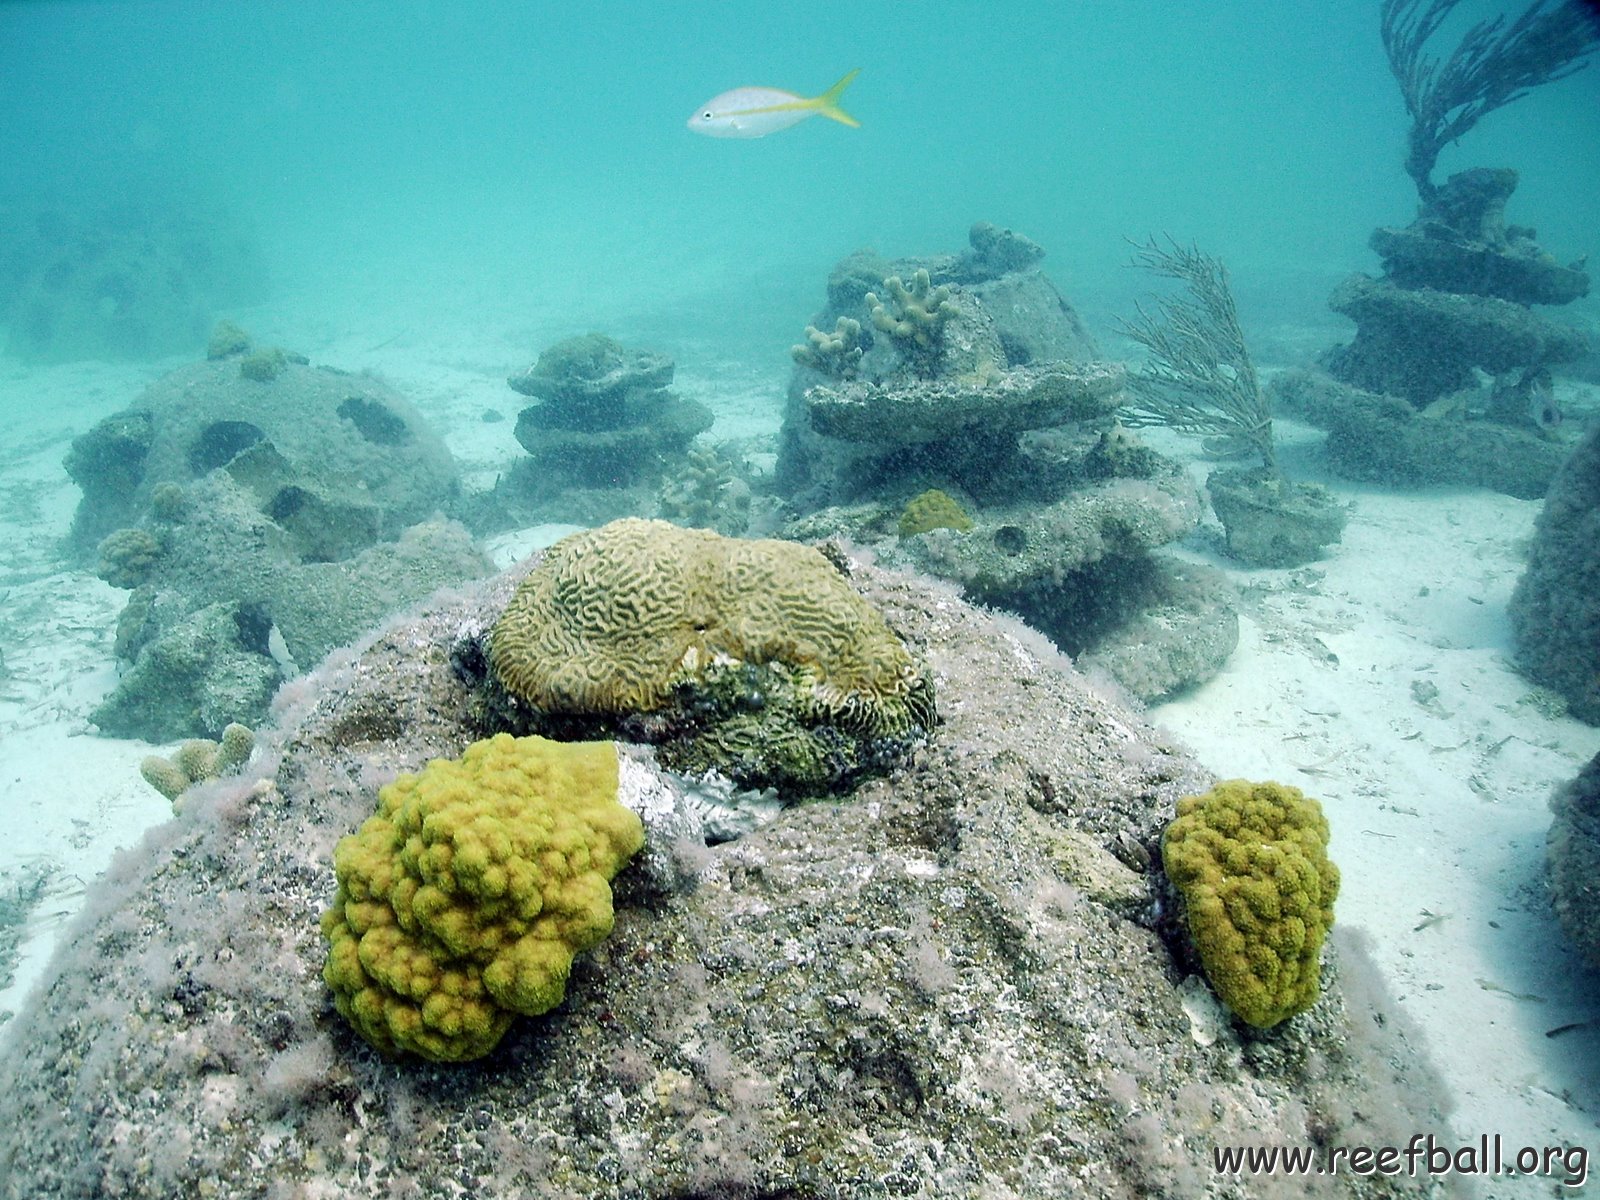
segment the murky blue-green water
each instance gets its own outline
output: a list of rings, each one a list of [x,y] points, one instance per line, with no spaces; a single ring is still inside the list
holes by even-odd
[[[729,339],[784,344],[815,305],[819,270],[864,243],[891,254],[959,247],[968,223],[981,218],[1025,230],[1049,249],[1052,274],[1091,314],[1141,290],[1121,239],[1165,230],[1226,259],[1246,307],[1289,303],[1319,317],[1327,283],[1372,261],[1363,243],[1374,224],[1409,220],[1415,200],[1400,165],[1406,119],[1377,34],[1377,4],[1356,0],[1314,5],[1242,0],[1185,7],[1143,0],[813,6],[712,3],[270,3],[29,3],[0,6],[0,200],[95,206],[110,196],[219,200],[253,224],[277,287],[325,302],[435,304],[468,322],[474,292],[494,304],[567,305],[574,319],[622,307],[723,326]],[[1588,71],[1493,115],[1441,160],[1441,175],[1467,165],[1514,163],[1524,175],[1514,206],[1536,216],[1542,243],[1560,257],[1585,252],[1600,222],[1600,72]],[[762,141],[712,141],[685,130],[693,106],[733,86],[763,84],[815,95],[852,66],[862,70],[846,99],[859,131],[816,119]],[[1473,18],[1505,6],[1467,4]]]

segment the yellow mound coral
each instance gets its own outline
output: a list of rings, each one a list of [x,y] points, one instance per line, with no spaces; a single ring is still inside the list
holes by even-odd
[[[112,532],[101,541],[98,547],[99,560],[96,572],[98,577],[113,587],[132,590],[148,581],[163,550],[160,540],[148,531],[140,528],[123,528]]]
[[[618,771],[615,747],[609,743],[560,743],[501,734],[469,746],[460,760],[437,759],[380,789],[378,812],[335,848],[338,892],[321,925],[330,946],[323,973],[338,1009],[367,1040],[386,1053],[412,1052],[433,1061],[462,1061],[487,1054],[517,1016],[542,1014],[561,1002],[573,957],[608,936],[614,924],[610,880],[644,842],[639,817],[617,802]]]
[[[753,786],[827,786],[864,765],[881,763],[930,730],[933,719],[932,682],[883,620],[819,551],[787,541],[733,539],[664,522],[628,518],[562,539],[521,585],[489,637],[489,659],[498,682],[542,717],[670,713],[671,737],[693,725],[677,747],[662,751],[670,765],[697,770],[715,766]]]
[[[897,529],[901,537],[912,536],[940,528],[968,531],[974,527],[972,519],[955,499],[941,489],[929,489],[912,498],[905,507],[899,519]]]
[[[1320,947],[1332,921],[1340,874],[1325,852],[1330,833],[1319,803],[1289,785],[1234,780],[1219,784],[1204,795],[1183,797],[1163,835],[1162,854],[1166,871],[1182,898],[1189,932],[1205,972],[1221,1000],[1243,1021],[1264,1029],[1309,1008],[1319,996]]]

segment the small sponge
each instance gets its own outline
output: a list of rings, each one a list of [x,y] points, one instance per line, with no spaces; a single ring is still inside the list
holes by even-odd
[[[1182,797],[1162,839],[1164,868],[1182,898],[1189,931],[1204,970],[1220,998],[1242,1021],[1266,1029],[1312,1006],[1319,994],[1320,950],[1331,923],[1340,875],[1326,853],[1330,830],[1318,803],[1291,786],[1235,780],[1222,783],[1203,795]]]
[[[500,734],[470,746],[459,760],[438,759],[380,789],[378,813],[337,844],[333,859],[339,889],[321,924],[330,946],[323,974],[340,1013],[373,1045],[390,1055],[408,1051],[433,1061],[460,1061],[483,1056],[494,1048],[517,1014],[538,1015],[561,1003],[573,958],[607,936],[614,925],[610,879],[644,843],[639,817],[617,801],[618,764],[612,743],[565,743]]]

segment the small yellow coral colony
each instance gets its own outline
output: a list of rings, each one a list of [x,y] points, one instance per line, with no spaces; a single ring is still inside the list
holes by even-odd
[[[224,730],[220,741],[193,739],[183,742],[170,758],[155,755],[147,756],[140,764],[141,776],[155,789],[174,803],[175,810],[180,809],[179,799],[188,788],[199,782],[237,773],[249,760],[255,747],[255,734],[250,728],[238,723],[230,723]]]
[[[1319,996],[1320,949],[1332,921],[1340,874],[1327,855],[1329,828],[1318,802],[1287,785],[1234,780],[1221,783],[1203,795],[1183,797],[1163,835],[1162,854],[1166,872],[1182,898],[1188,929],[1206,975],[1220,999],[1244,1022],[1264,1029],[1309,1008]]]
[[[912,498],[905,507],[899,519],[897,529],[900,537],[913,536],[941,528],[965,531],[973,528],[973,520],[955,499],[941,489],[929,489]]]
[[[876,329],[903,343],[908,343],[923,351],[936,349],[944,325],[957,310],[948,285],[933,286],[927,269],[919,269],[914,274],[910,288],[896,275],[883,280],[889,303],[885,303],[875,292],[867,292],[863,298]]]
[[[99,560],[96,575],[112,587],[131,590],[140,586],[148,580],[163,550],[161,541],[149,531],[139,528],[121,528],[107,535],[98,546]]]
[[[338,892],[321,925],[330,946],[323,973],[339,1011],[373,1045],[390,1055],[408,1051],[436,1062],[478,1058],[494,1048],[517,1014],[538,1015],[561,1003],[573,957],[605,938],[614,926],[610,880],[644,842],[639,816],[619,803],[617,752],[612,743],[564,743],[500,734],[469,746],[460,759],[438,759],[380,789],[378,812],[334,849]]]
[[[834,329],[830,334],[810,325],[805,328],[807,343],[792,345],[791,356],[798,363],[835,378],[853,379],[863,356],[863,348],[860,342],[861,327],[859,321],[843,315],[837,319]]]

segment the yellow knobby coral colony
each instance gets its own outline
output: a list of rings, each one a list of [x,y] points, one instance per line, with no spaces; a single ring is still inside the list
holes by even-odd
[[[462,1061],[489,1053],[517,1015],[538,1015],[561,1003],[573,957],[609,935],[614,924],[610,880],[644,842],[639,816],[617,802],[618,764],[613,743],[565,743],[500,734],[470,746],[460,759],[433,759],[417,774],[403,775],[380,790],[378,812],[336,846],[334,861],[339,890],[321,925],[330,946],[323,973],[340,1013],[372,1044],[386,1053],[410,1052],[435,1061]]]
[[[628,518],[562,539],[522,584],[490,634],[489,655],[495,675],[508,692],[546,714],[644,714],[660,708],[682,683],[697,680],[715,665],[785,663],[797,673],[809,716],[870,735],[894,734],[932,723],[932,691],[926,676],[876,610],[858,595],[819,550],[785,541],[732,539],[659,521]]]
[[[1221,1000],[1243,1021],[1264,1029],[1309,1008],[1319,996],[1320,948],[1332,921],[1340,874],[1327,855],[1329,827],[1317,801],[1286,785],[1232,779],[1201,795],[1183,797],[1163,836],[1162,851],[1166,872],[1182,898],[1188,929],[1206,975]]]

